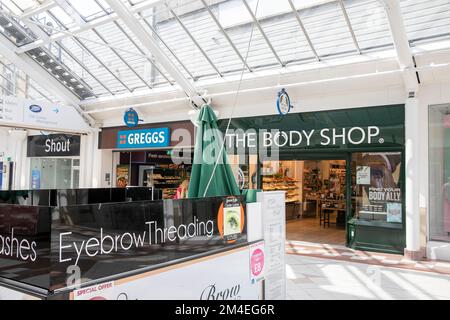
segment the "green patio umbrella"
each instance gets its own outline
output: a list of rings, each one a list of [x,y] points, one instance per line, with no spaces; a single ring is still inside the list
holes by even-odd
[[[204,105],[201,109],[197,121],[197,129],[194,150],[194,158],[188,191],[188,198],[234,195],[239,195],[241,194],[229,163],[225,148],[222,150],[223,141],[223,137],[217,126],[217,118],[210,106]]]

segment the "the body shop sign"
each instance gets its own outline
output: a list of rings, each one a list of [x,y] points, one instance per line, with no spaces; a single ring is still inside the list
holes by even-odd
[[[169,146],[170,142],[170,133],[169,128],[154,128],[137,130],[119,131],[117,134],[117,148],[144,148],[165,147]]]
[[[49,135],[29,136],[27,146],[27,157],[46,157],[69,156],[80,156],[80,136],[75,135],[63,134],[52,134],[54,135]]]
[[[283,116],[264,116],[233,119],[230,126],[223,120],[219,121],[219,128],[223,133],[227,129],[225,136],[227,150],[246,148],[251,150],[262,149],[278,149],[282,151],[295,150],[321,150],[325,149],[342,150],[353,150],[359,148],[369,148],[376,149],[390,147],[404,147],[405,142],[404,125],[405,121],[404,110],[404,105],[346,109],[303,113],[293,113]]]

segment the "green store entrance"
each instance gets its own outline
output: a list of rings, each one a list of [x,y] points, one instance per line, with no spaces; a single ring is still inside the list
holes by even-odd
[[[225,137],[229,154],[244,146],[246,150],[246,161],[238,161],[242,157],[230,155],[231,162],[239,173],[241,187],[269,191],[286,191],[286,239],[326,244],[338,244],[357,249],[402,254],[405,248],[404,157],[404,105],[393,105],[317,112],[289,114],[284,116],[268,116],[233,119]],[[219,128],[225,132],[227,121],[220,123]]]

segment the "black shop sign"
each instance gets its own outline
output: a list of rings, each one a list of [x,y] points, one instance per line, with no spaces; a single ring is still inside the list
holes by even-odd
[[[62,134],[52,134],[54,135],[49,135],[29,136],[27,146],[27,157],[45,157],[49,156],[53,157],[58,156],[80,156],[80,136],[76,135]]]

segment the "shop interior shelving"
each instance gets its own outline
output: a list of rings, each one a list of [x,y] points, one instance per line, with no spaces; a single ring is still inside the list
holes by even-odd
[[[263,178],[263,191],[286,191],[286,203],[292,203],[301,202],[299,189],[299,185],[300,181],[290,178],[286,177],[282,177],[278,175],[265,175]]]
[[[191,168],[189,167],[168,165],[158,165],[147,173],[147,178],[146,182],[151,184],[158,189],[162,189],[163,199],[170,199],[174,197],[177,189],[183,180],[182,178],[190,175]]]

